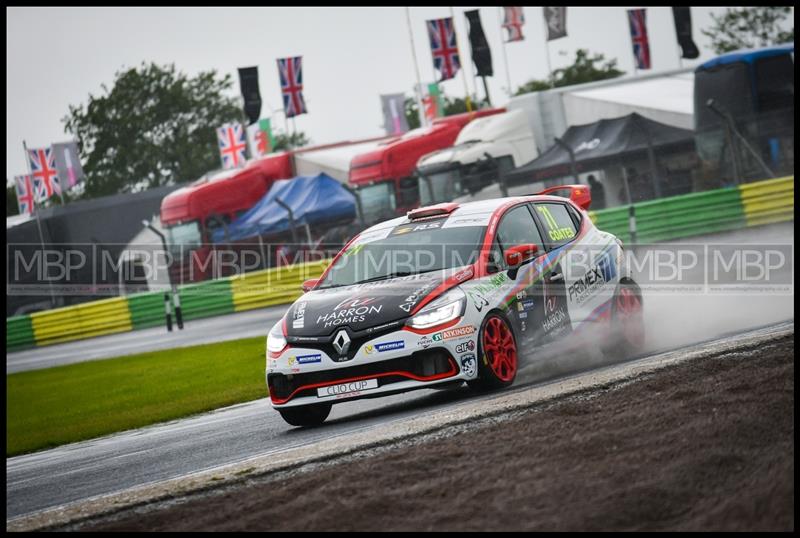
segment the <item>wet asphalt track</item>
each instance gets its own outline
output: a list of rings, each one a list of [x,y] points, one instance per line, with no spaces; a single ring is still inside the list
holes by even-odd
[[[320,440],[369,429],[381,424],[408,419],[420,413],[454,405],[466,398],[484,398],[497,396],[476,396],[465,388],[444,391],[428,390],[336,405],[324,427],[312,429],[289,428],[264,399],[185,419],[27,455],[7,459],[7,518],[152,482],[163,480],[273,452],[284,451]],[[738,296],[692,296],[687,309],[687,298],[670,295],[656,295],[647,299],[645,308],[650,352],[681,348],[699,342],[794,318],[792,295],[742,297]],[[240,314],[240,322],[232,323],[233,316],[196,321],[182,334],[158,344],[161,348],[209,341],[217,341],[230,335],[230,326],[236,327],[236,337],[262,335],[271,321],[279,318],[284,310],[277,308]],[[570,361],[546,359],[522,366],[513,390],[539,383],[544,379],[602,366],[596,357],[587,356]],[[89,359],[79,351],[82,346],[105,357],[113,347],[133,352],[131,346],[144,341],[143,331],[75,343],[73,362]],[[793,231],[789,228],[789,241],[793,243]],[[64,349],[72,344],[65,344],[57,347]]]

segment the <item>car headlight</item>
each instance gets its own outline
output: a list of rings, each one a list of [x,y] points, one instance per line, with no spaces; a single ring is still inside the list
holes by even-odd
[[[273,326],[267,337],[267,342],[266,344],[268,355],[276,356],[282,352],[287,346],[287,342],[283,332],[282,325],[283,321],[281,320]]]
[[[418,329],[424,329],[443,324],[459,317],[463,314],[466,299],[464,293],[457,289],[453,289],[422,310],[408,321],[408,325],[413,328]]]

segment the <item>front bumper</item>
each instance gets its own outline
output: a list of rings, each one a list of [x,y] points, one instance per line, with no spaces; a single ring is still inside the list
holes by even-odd
[[[401,330],[386,334],[364,343],[349,361],[337,362],[322,348],[293,347],[285,350],[278,358],[268,359],[266,375],[272,406],[278,408],[357,399],[423,388],[440,383],[474,379],[477,373],[475,368],[462,366],[465,360],[475,364],[476,335],[473,326],[468,325],[424,334]],[[447,338],[451,331],[460,329],[468,334]]]

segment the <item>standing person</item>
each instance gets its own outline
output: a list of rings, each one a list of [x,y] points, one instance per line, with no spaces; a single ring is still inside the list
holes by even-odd
[[[593,174],[588,176],[588,183],[590,187],[592,202],[592,207],[595,209],[604,209],[606,205],[605,191],[602,183],[597,180]]]

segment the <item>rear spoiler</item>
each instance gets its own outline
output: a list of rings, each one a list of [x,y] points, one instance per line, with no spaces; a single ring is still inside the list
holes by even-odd
[[[570,185],[561,185],[550,187],[534,194],[535,195],[552,195],[570,199],[583,210],[588,210],[591,203],[590,187],[579,184],[574,184]]]

